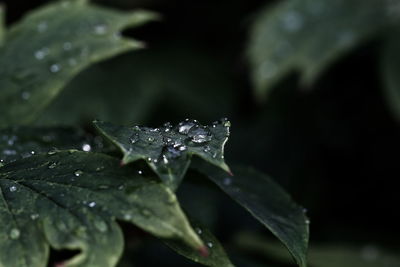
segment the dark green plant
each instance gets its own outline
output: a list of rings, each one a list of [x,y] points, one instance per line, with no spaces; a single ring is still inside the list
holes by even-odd
[[[224,118],[206,127],[194,120],[187,120],[175,125],[168,123],[158,128],[135,126],[119,126],[99,121],[94,123],[107,142],[97,135],[78,128],[38,126],[37,119],[71,79],[85,68],[94,63],[127,51],[143,47],[143,43],[121,36],[120,31],[129,26],[133,27],[158,18],[157,14],[146,11],[128,12],[116,11],[90,4],[83,0],[56,2],[34,11],[9,29],[0,26],[0,160],[0,266],[25,267],[46,266],[49,256],[50,247],[56,250],[66,249],[79,250],[78,254],[64,262],[63,266],[116,266],[123,252],[123,234],[117,221],[129,222],[164,241],[171,248],[193,261],[209,266],[233,266],[221,245],[208,229],[183,212],[175,194],[184,178],[199,177],[203,179],[208,178],[264,225],[286,246],[300,267],[305,267],[308,241],[308,221],[302,208],[293,202],[287,193],[265,175],[248,167],[238,166],[230,169],[224,159],[224,146],[228,139],[230,122]],[[121,162],[117,148],[109,144],[115,144],[124,155]]]

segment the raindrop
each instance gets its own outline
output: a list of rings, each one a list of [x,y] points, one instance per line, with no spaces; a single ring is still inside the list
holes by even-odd
[[[192,142],[201,144],[202,143],[210,141],[212,139],[212,135],[211,137],[210,133],[207,128],[199,127],[200,126],[195,126],[190,129],[188,133],[188,137],[190,137]]]
[[[18,239],[20,236],[20,230],[19,230],[16,228],[12,228],[10,232],[10,238],[16,240],[14,239]]]
[[[202,233],[202,229],[201,229],[197,227],[196,229],[195,227],[195,232],[196,230],[197,234],[201,235]]]
[[[96,202],[89,202],[88,206],[92,208],[96,206]]]
[[[84,172],[80,170],[76,170],[74,173],[75,176],[78,177],[82,175],[83,173]]]
[[[9,188],[10,192],[14,192],[17,191],[17,187],[16,186],[12,186]]]
[[[189,130],[194,126],[197,125],[193,122],[191,122],[187,120],[184,122],[179,123],[178,128],[178,132],[182,134],[188,134]]]
[[[25,91],[21,93],[21,98],[24,100],[28,100],[29,99],[31,95],[30,92]]]
[[[143,173],[143,171],[139,170],[138,173],[140,175],[144,174]]]
[[[227,177],[223,179],[223,184],[226,186],[228,186],[232,184],[232,179],[228,177]]]
[[[207,242],[207,246],[210,248],[214,247],[213,246],[213,243],[211,242]]]
[[[124,189],[124,185],[119,185],[118,188],[118,190],[123,190]]]
[[[206,145],[205,147],[204,145],[203,151],[206,153],[210,152],[211,150],[210,146]]]
[[[72,46],[72,43],[70,42],[66,42],[64,43],[63,44],[63,49],[67,51],[70,50],[71,50]]]
[[[57,165],[58,164],[54,162],[52,163],[47,167],[50,169],[54,169]]]
[[[50,70],[52,73],[56,73],[60,71],[61,70],[61,66],[58,64],[54,64],[50,66]]]
[[[37,25],[37,28],[38,32],[42,33],[46,31],[48,29],[48,25],[47,22],[43,21],[41,22]]]
[[[45,58],[49,53],[49,49],[45,47],[46,48],[43,48],[39,50],[37,50],[34,54],[34,55],[37,60],[41,60]]]
[[[39,218],[39,214],[35,213],[36,214],[31,214],[30,216],[32,220],[35,220]]]
[[[140,134],[137,133],[133,134],[130,138],[131,145],[132,144],[134,144],[139,141],[139,135]]]
[[[168,164],[169,163],[168,159],[166,155],[162,155],[163,161],[164,164]]]
[[[99,35],[103,35],[107,33],[107,26],[103,24],[98,24],[100,25],[96,25],[94,28],[94,30],[95,34]]]
[[[304,21],[303,20],[302,16],[296,11],[288,11],[283,17],[283,28],[290,32],[294,32],[300,30],[303,26]]]
[[[132,215],[128,213],[127,213],[123,215],[124,220],[131,220],[132,219]]]
[[[147,140],[150,144],[151,143],[155,141],[155,138],[153,137],[148,137]]]
[[[89,144],[83,144],[82,146],[82,150],[86,152],[92,151],[91,150],[91,145]]]
[[[99,221],[95,221],[94,224],[97,229],[101,232],[106,232],[108,230],[108,226],[107,225],[104,221],[98,220]]]

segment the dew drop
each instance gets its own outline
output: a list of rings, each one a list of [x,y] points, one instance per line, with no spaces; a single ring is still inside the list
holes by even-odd
[[[91,208],[95,207],[96,206],[96,202],[89,202],[88,206]]]
[[[41,49],[36,51],[34,54],[34,55],[37,60],[41,60],[45,58],[49,53],[49,49],[45,47]]]
[[[155,141],[155,138],[153,137],[148,137],[147,140],[150,144],[151,143]]]
[[[128,221],[132,219],[132,215],[128,213],[127,213],[123,215],[124,220],[128,220]]]
[[[133,144],[137,143],[139,140],[139,135],[140,134],[136,133],[132,135],[129,140],[130,140],[130,143]]]
[[[194,126],[197,125],[194,122],[187,121],[179,123],[178,128],[178,132],[182,134],[188,134],[189,130]]]
[[[214,247],[213,246],[213,243],[211,242],[207,242],[207,246],[210,248]]]
[[[202,233],[202,229],[197,227],[196,229],[195,227],[195,231],[197,232],[197,234],[201,235]]]
[[[67,51],[72,49],[72,43],[70,42],[64,42],[63,45],[63,49]]]
[[[210,152],[211,150],[210,146],[206,145],[205,147],[204,145],[203,151],[206,153]]]
[[[17,191],[17,187],[16,186],[12,186],[9,188],[10,192],[14,192]]]
[[[78,177],[82,175],[83,173],[84,172],[80,170],[76,170],[74,173],[75,176]]]
[[[14,239],[18,239],[20,236],[20,230],[19,230],[16,228],[12,228],[10,232],[10,238],[16,240]]]
[[[212,139],[212,135],[211,137],[210,133],[207,128],[199,127],[200,126],[196,126],[191,128],[190,129],[188,132],[188,137],[190,137],[192,142],[200,144],[206,142],[210,141]]]
[[[138,173],[140,175],[144,174],[143,173],[143,171],[139,170]]]
[[[54,64],[50,66],[50,70],[52,73],[56,73],[60,71],[61,70],[61,66],[58,64]]]
[[[86,152],[92,151],[91,150],[91,145],[89,144],[83,144],[82,146],[82,150]]]
[[[94,28],[94,33],[98,35],[103,35],[107,33],[107,26],[103,24],[98,24],[100,25],[96,25]]]
[[[24,100],[28,100],[29,99],[31,95],[30,92],[25,91],[21,93],[21,98]]]
[[[31,214],[30,217],[32,220],[37,220],[39,218],[39,214],[35,213],[36,214]]]

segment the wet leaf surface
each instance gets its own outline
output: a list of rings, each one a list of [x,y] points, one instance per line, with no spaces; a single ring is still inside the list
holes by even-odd
[[[196,121],[187,119],[176,126],[166,123],[162,127],[158,128],[141,127],[137,126],[131,127],[114,125],[109,123],[98,121],[93,122],[103,135],[113,143],[120,148],[124,155],[122,160],[122,164],[127,164],[139,160],[146,160],[148,164],[167,185],[175,190],[178,186],[183,178],[190,164],[192,156],[195,155],[214,165],[219,167],[223,170],[229,172],[229,168],[224,161],[224,145],[228,139],[229,133],[230,122],[225,119],[215,122],[210,126],[203,126]]]
[[[144,230],[162,238],[172,238],[181,240],[194,249],[204,249],[204,245],[190,225],[179,205],[172,191],[151,177],[142,177],[132,165],[121,169],[117,159],[103,154],[81,152],[72,150],[36,156],[16,161],[0,168],[0,246],[0,266],[29,267],[46,266],[49,250],[49,245],[56,249],[77,249],[82,252],[67,262],[66,266],[91,266],[102,267],[115,266],[122,252],[123,240],[121,230],[115,221],[116,219],[133,223]]]
[[[154,13],[144,11],[130,12],[116,11],[90,4],[83,0],[74,1],[57,1],[32,12],[9,29],[6,33],[4,44],[0,50],[0,92],[2,96],[0,100],[0,127],[16,124],[26,124],[35,119],[38,115],[55,97],[71,78],[90,65],[126,51],[139,48],[144,45],[140,42],[122,37],[120,32],[125,28],[140,25],[157,17]]]

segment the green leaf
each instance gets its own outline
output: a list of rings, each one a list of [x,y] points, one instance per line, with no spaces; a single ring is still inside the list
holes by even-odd
[[[0,165],[2,165],[22,158],[26,158],[36,154],[44,153],[57,150],[76,149],[86,151],[99,151],[104,147],[102,138],[98,136],[95,137],[87,134],[82,130],[77,128],[59,127],[25,127],[23,126],[4,129],[0,131]]]
[[[0,45],[1,47],[4,41],[5,35],[5,13],[3,4],[0,3]]]
[[[195,229],[197,233],[203,241],[208,247],[208,255],[199,255],[198,251],[194,250],[190,247],[179,241],[173,240],[165,240],[164,242],[171,248],[180,254],[198,263],[202,264],[206,266],[215,267],[232,267],[234,266],[229,259],[224,249],[217,239],[207,228],[192,220],[191,219],[191,224]]]
[[[208,177],[215,183],[225,192],[248,211],[265,226],[287,247],[299,266],[304,267],[307,265],[306,258],[309,236],[309,221],[304,213],[303,208],[296,204],[284,190],[267,176],[250,168],[238,167],[233,169],[234,177],[230,176],[216,168],[212,166],[198,162],[196,162],[196,169]]]
[[[303,84],[308,85],[332,62],[376,33],[384,26],[390,23],[392,17],[388,15],[389,7],[387,2],[356,0],[321,0],[317,1],[311,0],[290,0],[281,1],[272,7],[268,7],[258,15],[252,28],[248,50],[248,54],[252,69],[252,78],[258,96],[265,97],[276,83],[291,71],[296,70],[301,72]]]
[[[229,173],[230,171],[224,160],[224,145],[228,139],[229,133],[230,122],[225,119],[213,123],[211,127],[201,125],[195,120],[188,120],[188,119],[174,127],[169,122],[158,128],[117,126],[106,122],[96,121],[94,123],[97,129],[108,139],[113,143],[120,148],[124,155],[122,161],[122,165],[142,159],[146,160],[148,164],[166,184],[174,190],[177,188],[184,176],[190,164],[192,156],[196,155],[210,163],[221,168]]]
[[[3,46],[0,50],[0,65],[5,66],[0,69],[0,92],[2,96],[0,100],[0,127],[15,124],[26,124],[34,120],[37,116],[61,90],[69,80],[85,68],[96,62],[126,51],[139,48],[144,45],[140,42],[120,36],[120,31],[129,26],[137,26],[155,18],[156,14],[145,11],[129,12],[115,11],[99,7],[82,0],[57,1],[31,13],[18,23],[12,26],[7,33],[7,37]]]
[[[137,174],[137,170],[131,166],[120,168],[118,160],[103,154],[67,151],[35,156],[30,158],[16,161],[0,168],[0,261],[0,266],[31,267],[46,266],[48,255],[49,245],[56,249],[78,249],[82,252],[67,262],[66,266],[104,267],[115,266],[122,252],[123,240],[121,231],[115,221],[117,219],[133,223],[144,230],[162,238],[174,238],[182,240],[191,247],[204,250],[204,245],[191,227],[172,192],[162,184],[151,178]]]

